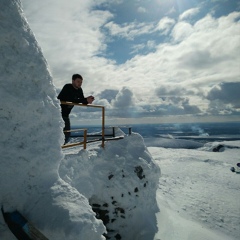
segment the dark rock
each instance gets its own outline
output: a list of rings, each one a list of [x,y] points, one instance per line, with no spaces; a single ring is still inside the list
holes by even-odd
[[[94,208],[100,208],[102,206],[99,204],[93,203],[92,206]]]
[[[223,150],[224,150],[224,145],[220,144],[219,145],[213,148],[212,151],[215,152],[219,152]]]
[[[112,174],[108,176],[109,181],[114,175]]]
[[[104,210],[97,208],[93,208],[93,210],[96,214],[96,218],[101,219],[103,221],[104,225],[108,224],[110,220],[109,217],[108,213],[110,212],[108,210]]]
[[[123,208],[117,207],[119,208],[115,208],[115,213],[119,212],[125,214],[125,210]]]
[[[119,233],[115,235],[115,239],[118,240],[122,239],[121,235]]]
[[[146,178],[145,177],[145,175],[143,175],[143,170],[141,166],[136,166],[134,171],[137,175],[139,178],[140,179]]]

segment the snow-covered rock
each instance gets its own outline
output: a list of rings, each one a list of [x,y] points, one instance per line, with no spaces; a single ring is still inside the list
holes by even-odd
[[[101,218],[106,226],[108,231],[107,237],[111,239],[132,239],[140,240],[153,239],[154,235],[157,231],[155,214],[159,211],[156,201],[156,193],[158,186],[158,182],[160,175],[160,170],[153,160],[145,145],[141,136],[135,132],[130,135],[126,135],[118,129],[118,135],[125,135],[124,138],[117,141],[111,141],[106,143],[105,149],[98,147],[93,147],[87,151],[83,149],[76,154],[67,154],[61,164],[59,171],[61,177],[72,186],[76,188],[88,198],[98,218]]]

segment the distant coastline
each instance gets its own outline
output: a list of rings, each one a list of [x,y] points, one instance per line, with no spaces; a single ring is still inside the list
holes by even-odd
[[[204,122],[205,123],[174,123],[144,124],[136,124],[126,125],[126,124],[115,126],[121,128],[121,130],[128,134],[128,127],[131,127],[132,132],[136,132],[140,134],[145,138],[158,138],[160,137],[165,138],[188,139],[199,141],[211,141],[221,140],[219,141],[228,140],[230,141],[235,140],[240,140],[240,122],[212,122],[208,123]],[[80,125],[76,125],[71,128],[75,129],[84,127],[88,129],[88,133],[101,132],[101,126],[98,125],[94,126]],[[71,137],[79,137],[83,133],[73,133]],[[106,125],[105,128],[110,130],[113,126],[111,125]]]

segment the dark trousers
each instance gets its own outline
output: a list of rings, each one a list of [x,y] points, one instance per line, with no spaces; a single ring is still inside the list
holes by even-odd
[[[65,132],[68,131],[71,129],[70,122],[70,121],[69,117],[62,117],[65,123],[65,126],[63,130],[64,131],[65,139],[65,143],[63,144],[66,144],[69,140],[71,133],[69,132]]]

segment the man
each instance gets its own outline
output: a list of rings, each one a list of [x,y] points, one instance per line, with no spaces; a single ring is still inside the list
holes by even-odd
[[[72,83],[66,84],[63,88],[59,94],[57,98],[61,101],[66,101],[75,103],[90,104],[94,101],[94,97],[89,95],[86,99],[84,96],[82,88],[81,88],[83,80],[82,76],[78,74],[73,74],[72,79]],[[64,132],[65,136],[65,145],[69,140],[70,136],[70,132],[65,132],[70,130],[70,122],[69,115],[71,111],[74,106],[63,104],[61,104],[62,113],[62,117],[65,123]]]

